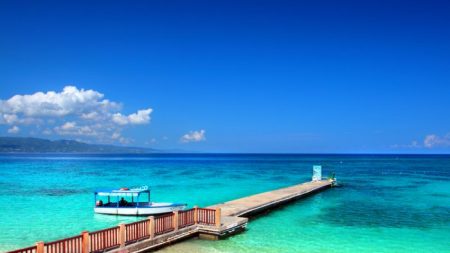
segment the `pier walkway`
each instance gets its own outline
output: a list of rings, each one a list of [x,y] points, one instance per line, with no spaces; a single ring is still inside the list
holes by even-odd
[[[328,180],[323,180],[319,181],[314,181],[303,183],[301,184],[262,193],[215,205],[209,208],[220,208],[223,216],[251,216],[267,209],[296,199],[308,195],[308,194],[319,190],[331,186],[331,182]]]
[[[83,231],[80,235],[51,242],[39,242],[33,246],[8,252],[12,253],[95,253],[99,252],[118,253],[135,253],[148,252],[194,236],[198,236],[203,239],[215,240],[245,230],[249,217],[325,189],[332,187],[332,182],[328,180],[318,180],[304,183],[258,194],[218,204],[204,208],[195,207],[189,210],[179,211],[156,217],[152,216],[140,221],[106,229],[92,232]]]

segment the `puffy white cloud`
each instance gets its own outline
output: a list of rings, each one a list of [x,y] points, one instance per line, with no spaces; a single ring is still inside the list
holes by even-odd
[[[112,116],[112,118],[113,122],[120,125],[124,125],[128,124],[128,120],[127,116],[125,116],[120,113],[117,113]]]
[[[60,127],[63,130],[72,130],[76,128],[76,123],[74,122],[67,122]]]
[[[120,125],[133,124],[144,124],[149,123],[150,119],[150,115],[152,111],[152,109],[148,108],[149,109],[139,110],[135,113],[131,114],[127,116],[120,113],[117,113],[112,116],[112,120],[116,123]]]
[[[152,109],[148,108],[149,109],[139,110],[138,109],[137,113],[135,113],[128,115],[129,122],[132,124],[144,124],[149,123],[150,119],[150,114],[152,111]]]
[[[122,135],[118,132],[114,132],[111,137],[111,138],[115,140],[120,138],[121,136]]]
[[[448,135],[443,136],[439,136],[435,134],[431,134],[426,136],[423,142],[424,146],[424,147],[428,148],[443,147],[449,147],[450,145],[450,133],[446,134]]]
[[[423,142],[420,142],[415,140],[413,141],[409,144],[396,144],[391,146],[391,148],[396,148],[394,149],[402,148],[415,149],[426,148],[430,149],[435,148],[439,148],[450,147],[450,133],[445,134],[447,135],[441,136],[434,134],[430,134],[425,136],[423,140]]]
[[[0,100],[0,112],[4,113],[21,114],[29,117],[40,116],[65,116],[65,115],[82,113],[86,111],[102,109],[110,110],[119,108],[118,104],[105,99],[102,99],[105,95],[93,90],[89,90],[79,89],[73,86],[65,86],[62,92],[49,91],[45,93],[40,91],[30,95],[16,95],[7,100]]]
[[[8,133],[15,134],[19,132],[20,130],[20,128],[16,126],[14,126],[8,129]]]
[[[0,124],[6,124],[10,125],[17,124],[26,124],[26,125],[39,123],[42,121],[39,119],[27,117],[23,118],[19,118],[16,114],[4,114],[0,113]]]
[[[76,122],[67,122],[62,125],[54,128],[54,131],[60,135],[84,136],[97,136],[98,134],[97,129],[101,125],[98,125],[98,127],[85,125],[81,126],[78,126]]]
[[[111,135],[111,139],[115,140],[123,144],[127,144],[131,142],[131,140],[122,136],[120,132],[115,132]]]
[[[99,114],[98,112],[94,111],[87,113],[83,113],[81,114],[81,118],[87,120],[94,120],[98,119],[100,115]]]
[[[121,132],[126,125],[148,124],[151,119],[152,108],[138,110],[137,112],[127,115],[121,112],[121,103],[114,102],[104,98],[104,94],[91,89],[80,89],[74,86],[65,86],[61,92],[49,91],[23,95],[17,95],[5,100],[0,100],[0,124],[7,125],[29,125],[26,130],[34,131],[30,128],[34,126],[38,132],[47,135],[51,134],[94,137],[99,140],[106,142],[111,141],[118,141],[124,143],[130,141],[126,138],[121,136]],[[57,125],[49,129],[48,125]],[[15,130],[7,131],[12,134]]]
[[[180,140],[184,143],[193,142],[198,142],[206,140],[205,133],[206,133],[204,129],[197,131],[191,131],[188,133],[182,136]]]
[[[7,125],[8,124],[12,124],[18,121],[18,119],[17,115],[13,114],[5,114],[4,113],[3,118]]]

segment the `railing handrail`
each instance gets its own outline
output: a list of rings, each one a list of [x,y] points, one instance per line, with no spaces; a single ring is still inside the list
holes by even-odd
[[[156,216],[155,215],[155,219],[159,219],[162,218],[160,219],[165,218],[171,216],[173,216],[173,213],[169,213],[167,214]]]
[[[35,245],[36,246],[32,246],[28,247],[15,250],[7,252],[8,253],[21,253],[32,252],[33,250],[37,250],[37,246]]]
[[[49,242],[45,242],[44,245],[50,245],[62,242],[68,241],[74,239],[81,239],[82,237],[82,235],[77,235],[75,236],[74,236],[66,238],[61,239],[54,241]]]
[[[216,219],[215,215],[216,213],[216,209],[202,208],[198,208],[197,220],[199,224],[208,225],[212,225],[216,223]]]
[[[148,228],[149,219],[145,219],[143,220],[138,221],[131,223],[125,224],[125,243],[128,243],[150,237],[150,232]]]
[[[121,228],[119,226],[115,226],[113,227],[107,228],[91,232],[89,232],[90,235],[95,234],[101,233],[102,232],[108,231],[116,229],[117,229]]]
[[[167,225],[163,219],[170,217],[176,217],[174,212],[154,217],[155,222],[151,224],[156,230],[156,222],[162,222],[162,230],[155,234],[159,235],[167,233],[179,228],[183,228],[197,224],[213,225],[215,221],[215,216],[213,215],[216,211],[216,209],[195,207],[190,209],[178,211],[178,222],[174,222],[174,220],[167,220]],[[100,234],[112,231],[117,232],[118,237],[123,229],[122,229],[120,225],[90,232],[84,232],[88,237],[87,239],[90,245],[90,236],[97,236],[104,237]],[[64,243],[73,240],[80,240],[81,245],[84,245],[84,235],[76,235],[69,237],[44,243],[43,242],[37,243],[44,246],[51,246],[60,243]],[[45,248],[39,249],[38,244],[33,246],[28,247],[6,252],[9,253],[44,253],[44,251],[39,252]],[[126,233],[126,229],[133,226],[137,226],[143,224],[148,224],[149,220],[147,219],[146,219],[124,224],[125,229],[124,233]],[[137,238],[133,238],[132,241],[138,239],[138,240],[150,236],[150,231],[145,231],[144,228],[141,232],[137,231],[136,234],[145,234],[144,236]],[[183,219],[184,223],[180,225],[179,221],[182,220],[182,215],[184,215]],[[185,216],[192,211],[192,218],[189,216]],[[96,249],[92,249],[88,252],[96,252]],[[206,215],[202,215],[202,211],[206,211]],[[117,239],[117,243],[121,243],[119,238]],[[117,247],[118,244],[114,244],[113,247]],[[138,230],[138,226],[133,229]]]
[[[125,225],[126,227],[142,223],[145,223],[149,221],[146,219],[142,219],[144,220],[135,221],[137,222],[127,223]]]
[[[178,220],[178,228],[182,228],[196,224],[195,223],[195,211],[196,210],[192,209],[185,212],[179,213]]]
[[[185,213],[196,210],[193,208],[191,208],[189,209],[177,211],[180,213]]]

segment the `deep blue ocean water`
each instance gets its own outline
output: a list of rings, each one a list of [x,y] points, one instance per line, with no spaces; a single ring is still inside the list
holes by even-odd
[[[0,155],[0,252],[24,246],[29,246],[40,240],[48,241],[77,234],[84,230],[91,231],[116,225],[121,222],[136,221],[137,217],[121,217],[93,214],[93,191],[97,188],[149,185],[152,190],[152,201],[186,202],[192,205],[205,206],[257,193],[303,182],[311,179],[313,164],[323,165],[324,176],[334,171],[343,187],[330,189],[283,207],[251,221],[246,232],[220,241],[189,240],[162,250],[164,252],[450,252],[450,156],[442,155],[264,155],[159,154],[147,155]]]

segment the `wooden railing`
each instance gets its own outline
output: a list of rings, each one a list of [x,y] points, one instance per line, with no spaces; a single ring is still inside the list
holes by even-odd
[[[179,211],[156,217],[150,217],[147,219],[131,223],[92,232],[85,231],[80,235],[46,243],[42,242],[38,242],[35,246],[14,250],[6,253],[96,253],[124,246],[137,241],[168,233],[172,231],[198,224],[220,227],[220,209],[214,209],[198,208],[196,207],[188,210]]]
[[[118,227],[109,228],[89,233],[90,248],[90,252],[101,252],[107,249],[111,249],[120,246],[119,239],[119,227],[117,226]]]
[[[150,236],[149,226],[150,220],[146,219],[146,220],[139,221],[125,225],[126,236],[125,239],[125,243],[127,243],[147,238]]]
[[[82,253],[82,235],[78,235],[80,236],[76,236],[59,240],[51,242],[46,243],[44,244],[45,252],[48,253]]]
[[[215,214],[216,210],[214,209],[198,208],[198,222],[199,224],[210,225],[215,225]]]
[[[174,218],[174,214],[172,212],[171,214],[167,214],[162,216],[157,217],[154,219],[155,223],[155,235],[158,235],[166,233],[174,230],[175,228],[173,222]]]
[[[7,253],[36,253],[37,249],[37,246],[33,246],[29,247],[15,250],[14,251],[10,251]]]
[[[180,211],[179,210],[178,217],[178,228],[181,228],[193,225],[195,224],[195,209],[188,209],[190,210]]]

